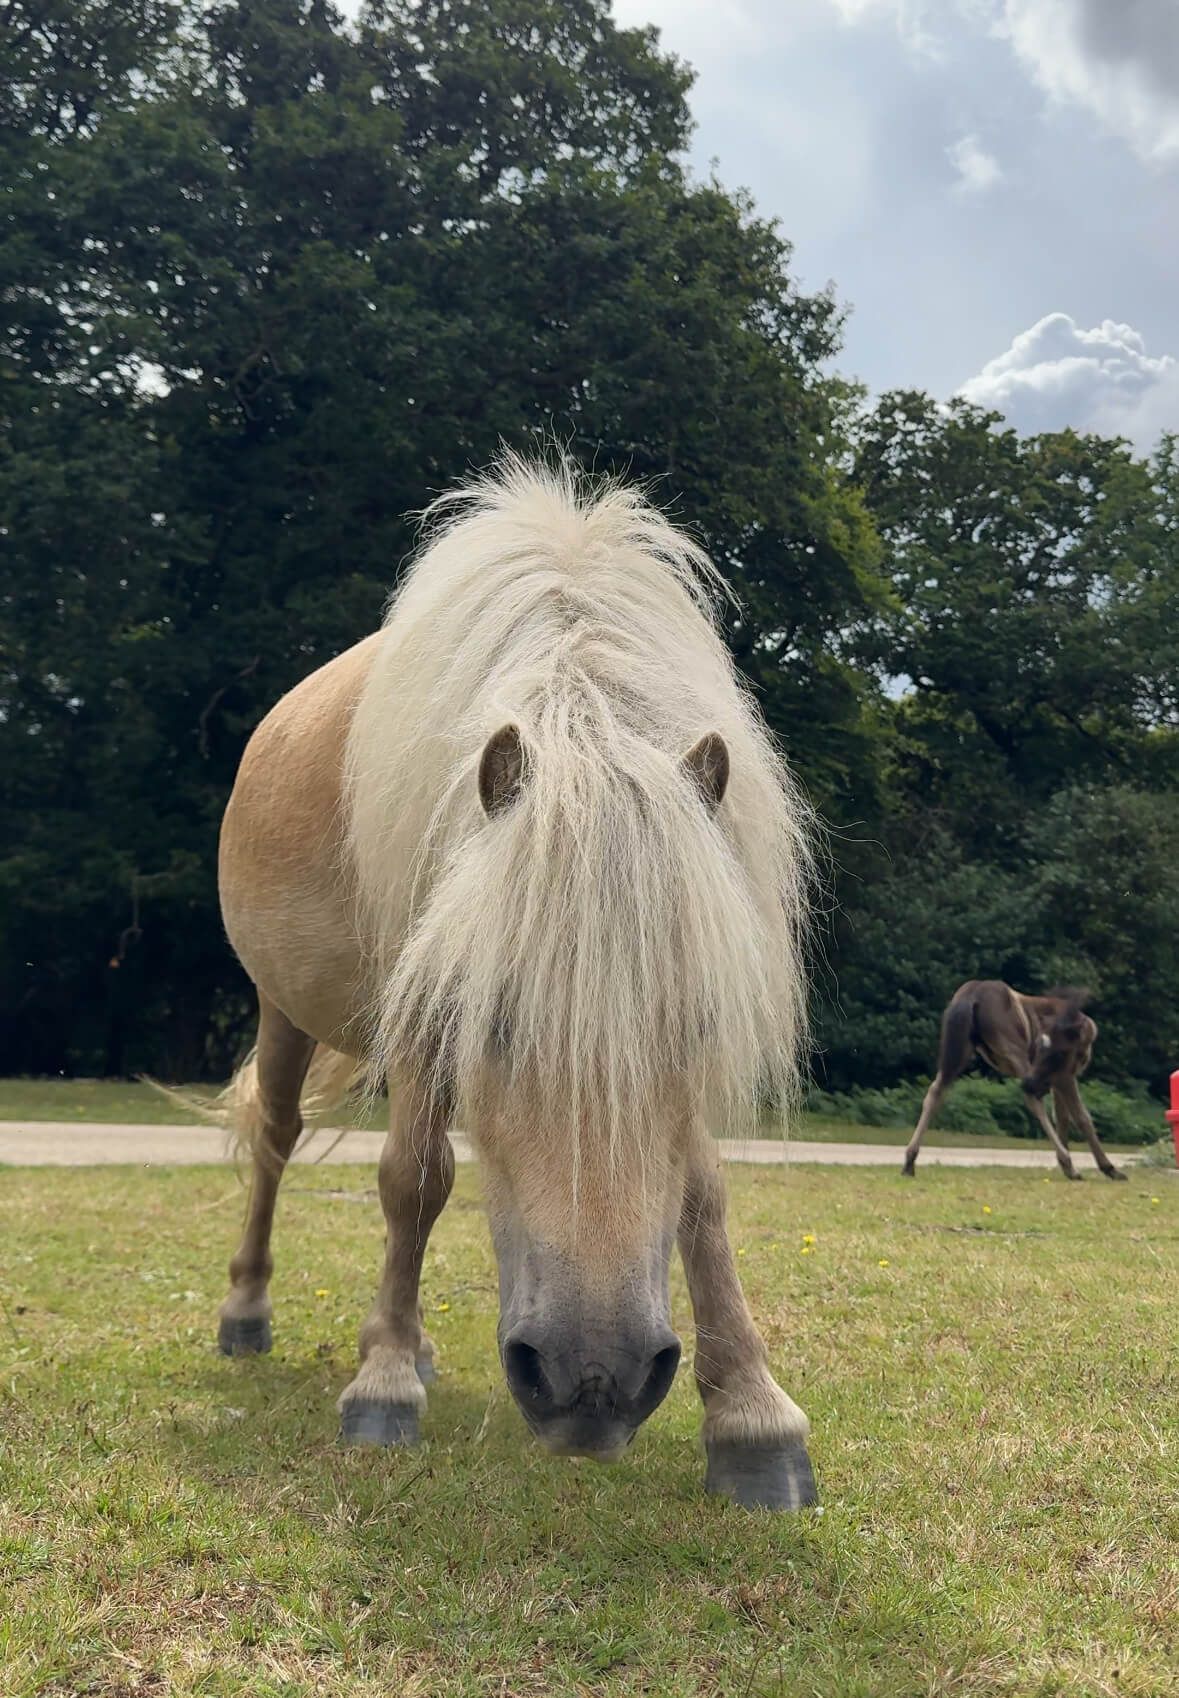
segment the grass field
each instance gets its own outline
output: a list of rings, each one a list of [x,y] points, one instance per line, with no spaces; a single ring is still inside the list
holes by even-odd
[[[97,1080],[57,1080],[0,1078],[0,1120],[158,1124],[195,1123],[198,1117],[145,1083]],[[806,1115],[800,1117],[793,1131],[796,1137],[824,1141],[845,1141],[903,1147],[908,1134],[895,1128],[875,1128]],[[959,1147],[1028,1148],[1028,1141],[996,1135],[933,1131],[925,1137],[925,1147]],[[375,1111],[357,1117],[346,1112],[335,1118],[337,1123],[381,1127],[385,1119],[379,1104]],[[199,1093],[204,1087],[186,1087]]]
[[[333,1400],[352,1372],[355,1333],[375,1280],[382,1232],[377,1204],[356,1168],[292,1172],[279,1211],[275,1355],[250,1362],[219,1359],[211,1343],[241,1196],[224,1170],[5,1170],[0,1179],[0,1686],[5,1698],[222,1698],[392,1698],[690,1698],[982,1698],[1060,1694],[1153,1698],[1179,1693],[1179,1180],[1141,1173],[1117,1188],[1024,1172],[927,1170],[912,1184],[891,1173],[816,1168],[732,1170],[733,1228],[743,1274],[780,1378],[809,1412],[825,1510],[791,1518],[747,1514],[702,1496],[696,1401],[688,1365],[625,1461],[610,1470],[550,1460],[527,1441],[496,1364],[494,1273],[472,1172],[464,1169],[427,1261],[425,1303],[442,1362],[420,1451],[347,1453],[336,1445]],[[672,1303],[690,1357],[691,1319],[677,1268]]]

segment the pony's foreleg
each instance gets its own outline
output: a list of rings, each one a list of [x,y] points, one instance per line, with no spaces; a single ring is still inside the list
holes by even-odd
[[[1053,1124],[1041,1096],[1037,1095],[1034,1079],[1030,1076],[1021,1081],[1025,1104],[1029,1113],[1044,1132],[1055,1152],[1059,1166],[1069,1180],[1081,1180],[1084,1176],[1076,1170],[1067,1146]]]
[[[1127,1174],[1112,1163],[1100,1142],[1096,1130],[1082,1099],[1076,1079],[1069,1077],[1053,1086],[1058,1128],[1064,1133],[1070,1121],[1086,1137],[1098,1168],[1110,1180],[1126,1180]]]
[[[918,1122],[905,1151],[902,1174],[908,1177],[914,1176],[916,1162],[923,1138],[930,1126],[948,1090],[948,1084],[939,1071],[928,1088],[924,1098]]]
[[[284,1168],[301,1131],[300,1092],[316,1044],[260,992],[258,1033],[254,1061],[238,1077],[243,1082],[237,1111],[244,1122],[238,1133],[248,1141],[252,1154],[252,1174],[242,1243],[229,1265],[231,1289],[220,1311],[219,1347],[227,1355],[255,1354],[271,1349],[271,1304],[267,1288],[273,1268],[270,1241],[276,1199]]]
[[[417,1081],[390,1078],[390,1128],[379,1164],[379,1191],[386,1222],[385,1268],[375,1303],[360,1332],[360,1371],[340,1396],[341,1437],[349,1443],[387,1445],[416,1443],[426,1400],[423,1381],[433,1377],[433,1348],[422,1329],[418,1286],[428,1236],[451,1191],[454,1167],[444,1108]]]
[[[678,1238],[694,1311],[696,1331],[695,1376],[705,1411],[703,1434],[707,1457],[706,1488],[748,1507],[801,1508],[818,1502],[815,1481],[806,1447],[807,1418],[770,1376],[765,1346],[755,1326],[739,1282],[725,1223],[725,1197],[715,1146],[705,1133],[690,1163]]]

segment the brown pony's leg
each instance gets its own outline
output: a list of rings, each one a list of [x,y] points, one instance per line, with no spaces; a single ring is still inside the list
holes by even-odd
[[[799,1508],[817,1503],[817,1491],[806,1447],[807,1418],[769,1375],[766,1349],[753,1321],[739,1282],[725,1224],[725,1198],[715,1145],[705,1132],[690,1161],[678,1238],[694,1311],[696,1330],[695,1376],[705,1411],[703,1433],[707,1456],[706,1489],[750,1507]]]
[[[1080,1095],[1075,1077],[1065,1077],[1054,1086],[1054,1099],[1056,1106],[1058,1128],[1065,1129],[1070,1120],[1086,1137],[1098,1168],[1110,1180],[1123,1180],[1127,1178],[1127,1174],[1112,1163],[1100,1142],[1096,1130]]]
[[[277,1193],[287,1160],[303,1127],[299,1106],[301,1088],[315,1047],[314,1040],[293,1025],[278,1008],[259,991],[259,1022],[255,1060],[256,1101],[249,1108],[255,1119],[250,1136],[253,1164],[245,1227],[241,1243],[229,1266],[231,1289],[220,1311],[219,1343],[222,1353],[230,1355],[253,1354],[271,1349],[271,1306],[267,1286],[274,1266],[269,1246]]]
[[[1084,1176],[1075,1169],[1066,1143],[1058,1133],[1049,1116],[1041,1096],[1037,1095],[1032,1078],[1026,1077],[1021,1080],[1025,1105],[1033,1118],[1046,1135],[1056,1154],[1058,1164],[1066,1177],[1072,1180],[1081,1180]]]
[[[905,1151],[902,1172],[903,1176],[910,1177],[914,1175],[916,1162],[922,1141],[949,1089],[949,1084],[939,1071],[928,1088],[924,1098],[918,1122]]]
[[[433,1347],[422,1329],[418,1292],[422,1262],[429,1233],[451,1190],[454,1168],[445,1108],[416,1081],[390,1079],[390,1128],[379,1164],[379,1190],[387,1227],[385,1267],[375,1303],[360,1332],[360,1370],[339,1398],[342,1438],[349,1443],[388,1445],[417,1443],[420,1416],[427,1400],[422,1381],[433,1377]]]
[[[902,1169],[902,1176],[914,1177],[916,1161],[922,1140],[949,1089],[971,1063],[975,1053],[975,1036],[977,985],[972,980],[958,989],[942,1016],[937,1067],[934,1079],[926,1093],[917,1125],[906,1149]]]

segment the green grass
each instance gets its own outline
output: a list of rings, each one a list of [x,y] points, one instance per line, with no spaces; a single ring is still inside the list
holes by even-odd
[[[1161,1174],[1115,1187],[1024,1172],[925,1170],[916,1181],[859,1169],[732,1170],[733,1237],[777,1375],[810,1413],[824,1514],[750,1515],[702,1496],[696,1401],[688,1367],[625,1461],[610,1469],[550,1460],[527,1440],[496,1364],[494,1271],[471,1169],[464,1169],[429,1254],[423,1295],[443,1366],[418,1452],[373,1454],[339,1449],[333,1401],[352,1373],[356,1330],[376,1280],[382,1226],[367,1174],[324,1168],[290,1174],[279,1211],[275,1354],[252,1362],[219,1359],[211,1342],[241,1200],[222,1170],[5,1170],[0,1185],[0,1690],[6,1698],[312,1698],[722,1698],[1097,1698],[1162,1698],[1179,1692],[1179,1482],[1175,1365],[1179,1357],[1179,1182]],[[690,1346],[690,1315],[677,1266],[673,1282],[674,1321]]]
[[[146,1083],[124,1081],[0,1078],[0,1120],[151,1124],[196,1124],[199,1117]],[[908,1134],[895,1128],[877,1128],[803,1114],[795,1126],[796,1137],[827,1142],[842,1141],[902,1148]],[[935,1130],[924,1139],[927,1147],[974,1147],[1026,1149],[1029,1141],[999,1135],[948,1133]],[[374,1111],[335,1116],[336,1123],[374,1127],[383,1126],[384,1116],[379,1103]],[[208,1087],[184,1087],[199,1094]]]
[[[0,1078],[0,1120],[151,1124],[198,1124],[201,1117],[179,1101],[145,1082],[116,1080]],[[384,1119],[379,1106],[372,1115],[341,1113],[339,1124],[378,1126]],[[186,1094],[212,1096],[214,1088],[206,1086],[179,1086]]]
[[[89,1079],[46,1079],[0,1078],[0,1120],[154,1124],[197,1124],[199,1117],[145,1083]]]
[[[876,1127],[803,1113],[798,1119],[794,1135],[801,1139],[822,1142],[842,1142],[866,1145],[894,1147],[899,1153],[907,1142],[912,1128]],[[935,1128],[924,1136],[922,1148],[982,1148],[1026,1150],[1034,1145],[1031,1140],[990,1133],[956,1133]],[[1047,1141],[1041,1137],[1038,1142],[1047,1150]]]

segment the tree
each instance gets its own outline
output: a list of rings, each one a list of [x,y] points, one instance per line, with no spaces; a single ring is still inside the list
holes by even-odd
[[[790,277],[788,245],[741,200],[684,175],[688,75],[645,31],[619,30],[601,0],[402,1],[372,6],[352,34],[323,0],[240,0],[211,9],[157,7],[137,51],[86,95],[84,118],[43,134],[22,182],[28,206],[51,194],[18,291],[28,327],[6,345],[17,379],[3,425],[0,520],[7,528],[0,750],[3,1068],[223,1071],[247,1004],[216,920],[215,826],[248,731],[285,688],[372,627],[414,531],[407,515],[498,448],[559,437],[588,463],[644,475],[730,570],[746,602],[732,637],[794,759],[824,799],[849,798],[870,766],[866,745],[848,756],[871,687],[849,669],[845,637],[876,595],[874,536],[842,453],[845,392],[820,372],[837,345],[840,315],[828,295],[802,296]],[[76,84],[74,32],[51,5],[26,89]],[[73,17],[114,22],[133,11],[94,6]]]
[[[983,854],[1019,855],[1026,813],[1068,782],[1125,781],[1145,773],[1150,741],[1173,706],[1174,665],[1148,624],[1179,581],[1173,469],[1135,459],[1126,443],[1071,432],[1022,439],[996,417],[958,401],[941,410],[926,396],[903,394],[884,397],[859,440],[858,467],[870,509],[881,530],[894,594],[892,616],[879,623],[868,655],[880,669],[906,681],[896,716],[897,780],[924,809],[932,807]]]
[[[1030,887],[1035,919],[1033,929],[1041,981],[1080,984],[1092,989],[1100,1033],[1094,1070],[1117,1083],[1144,1080],[1161,1093],[1179,1051],[1179,791],[1148,792],[1126,786],[1075,787],[1057,794],[1030,827],[1030,850],[1036,864]]]
[[[1179,631],[1179,480],[1173,439],[1148,460],[1135,459],[1126,444],[1069,433],[1022,440],[994,416],[959,403],[940,409],[925,395],[888,395],[865,421],[856,451],[867,503],[880,528],[893,595],[859,638],[860,652],[892,690],[878,714],[883,843],[861,862],[862,884],[845,878],[832,939],[832,977],[821,1015],[822,1064],[835,1084],[882,1084],[933,1067],[938,1017],[949,994],[967,977],[1001,977],[1029,990],[1064,980],[1092,986],[1102,1033],[1096,1068],[1101,1076],[1160,1084],[1179,1021],[1172,884],[1166,860],[1176,841],[1179,764],[1172,632]]]

